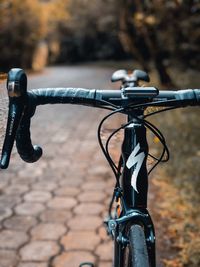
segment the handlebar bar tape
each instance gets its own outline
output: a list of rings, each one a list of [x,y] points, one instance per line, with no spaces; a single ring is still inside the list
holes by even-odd
[[[95,106],[101,99],[106,99],[118,101],[122,101],[121,96],[121,90],[107,90],[109,91],[91,89],[73,88],[58,88],[54,89],[50,88],[46,88],[44,89],[35,89],[30,92],[27,92],[28,100],[28,105],[27,105],[19,127],[17,131],[16,140],[16,144],[18,152],[23,160],[31,163],[37,161],[42,155],[42,149],[38,146],[33,146],[31,141],[30,128],[30,124],[31,118],[35,111],[37,105],[65,103],[74,104],[78,104]],[[200,101],[200,90],[196,89],[194,90],[190,90],[170,91],[161,91],[157,97],[166,100],[174,99],[183,104],[187,102],[189,104],[198,104]]]
[[[34,99],[29,94],[28,102],[29,100],[28,106],[26,106],[24,114],[22,118],[16,134],[16,144],[17,150],[20,156],[25,162],[32,163],[37,161],[42,155],[42,148],[36,145],[34,146],[32,145],[31,138],[30,130],[31,118],[34,115],[35,111],[35,105],[33,105]]]
[[[26,107],[21,121],[17,131],[16,138],[16,144],[17,150],[20,156],[25,162],[32,163],[37,161],[42,155],[42,150],[38,145],[33,146],[31,140],[30,126],[31,122],[31,118],[34,114],[37,105],[52,104],[62,103],[81,104],[85,103],[89,104],[91,99],[91,105],[94,105],[95,94],[95,90],[79,89],[70,88],[66,89],[62,88],[52,89],[37,89],[27,93],[28,102]]]
[[[184,105],[184,102],[186,106],[188,105],[195,106],[200,104],[200,90],[198,89],[187,89],[185,90],[178,90],[176,93],[176,99],[183,103]]]
[[[45,88],[47,89],[36,89],[31,91],[35,100],[36,105],[53,104],[63,103],[76,104],[85,104],[89,105],[90,104],[94,106],[96,91],[95,89],[91,89],[73,88],[58,88],[54,89],[50,88]]]
[[[200,89],[194,89],[194,92],[198,103],[200,104]]]
[[[35,89],[27,93],[32,95],[32,99],[34,99],[35,105],[53,104],[57,104],[61,103],[65,104],[69,103],[70,104],[78,104],[90,106],[105,105],[104,101],[108,101],[113,104],[119,105],[120,106],[125,99],[122,96],[121,90],[97,90],[93,89],[71,88],[46,88],[42,89]],[[199,105],[200,97],[200,89],[186,89],[188,90],[168,91],[159,91],[159,93],[152,101],[162,101],[160,106],[168,106],[166,105],[175,106]],[[131,103],[135,100],[138,104],[138,101],[144,101],[144,96],[139,100],[139,96],[132,99],[131,97]],[[151,106],[151,102],[149,102],[149,106]],[[130,100],[127,99],[129,104]],[[172,100],[172,102],[169,101]]]

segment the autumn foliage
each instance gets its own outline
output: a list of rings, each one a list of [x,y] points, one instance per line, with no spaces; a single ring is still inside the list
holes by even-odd
[[[171,83],[171,78],[166,68],[175,61],[179,61],[181,65],[194,68],[198,68],[200,35],[198,30],[200,25],[200,6],[199,1],[191,0],[184,1],[180,0],[174,0],[164,1],[160,0],[144,1],[121,0],[117,1],[113,0],[95,0],[91,1],[87,0],[48,0],[44,1],[38,0],[33,1],[29,0],[20,1],[18,0],[0,0],[0,47],[1,51],[0,68],[8,67],[12,64],[25,67],[31,67],[34,52],[37,47],[38,43],[45,40],[48,47],[51,62],[69,62],[99,59],[123,59],[128,57],[137,59],[144,69],[151,69],[153,63],[159,74],[162,83]],[[55,53],[55,44],[56,42],[57,48]]]
[[[41,7],[37,1],[25,0],[23,2],[19,0],[11,1],[1,0],[0,9],[0,46],[1,52],[0,63],[1,69],[6,69],[11,66],[31,67],[32,55],[37,44],[39,40],[45,36],[46,32],[46,24],[43,15]]]

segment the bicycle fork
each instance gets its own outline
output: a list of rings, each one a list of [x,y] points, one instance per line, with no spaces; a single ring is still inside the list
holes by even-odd
[[[145,235],[148,253],[151,267],[156,267],[156,263],[155,242],[155,232],[152,220],[150,215],[146,209],[144,210],[133,209],[133,210],[124,215],[119,218],[115,219],[111,219],[104,222],[106,226],[108,234],[112,236],[112,237],[115,241],[120,247],[125,248],[129,243],[129,241],[126,235],[126,231],[127,227],[132,226],[130,225],[138,224],[143,226]],[[113,266],[116,267],[121,267],[119,266]]]

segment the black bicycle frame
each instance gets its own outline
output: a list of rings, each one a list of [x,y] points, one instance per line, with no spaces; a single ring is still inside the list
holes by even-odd
[[[148,181],[148,176],[146,164],[147,159],[148,155],[148,146],[146,138],[146,129],[144,125],[138,120],[130,115],[128,115],[128,121],[132,120],[133,122],[125,128],[124,133],[124,139],[122,147],[122,151],[123,161],[126,163],[123,170],[122,179],[122,185],[124,196],[124,201],[126,205],[126,209],[131,209],[136,208],[143,209],[147,208],[147,203]]]
[[[115,249],[115,254],[117,258],[114,263],[116,267],[121,267],[123,260],[123,249],[125,249],[126,237],[127,229],[133,224],[139,224],[143,226],[147,243],[150,265],[152,267],[156,267],[155,250],[155,233],[153,223],[147,209],[148,180],[147,162],[148,152],[148,145],[146,135],[146,129],[141,120],[136,118],[134,113],[132,114],[128,114],[128,121],[132,121],[124,130],[124,138],[122,146],[122,154],[124,165],[121,180],[121,184],[123,191],[121,200],[122,208],[122,213],[120,217],[115,220],[115,230],[116,228],[115,236],[116,240]],[[140,113],[136,115],[143,116],[143,111],[139,111]]]

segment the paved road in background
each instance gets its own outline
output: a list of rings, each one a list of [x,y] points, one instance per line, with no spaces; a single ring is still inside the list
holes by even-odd
[[[39,107],[32,122],[32,138],[34,143],[40,144],[43,148],[44,154],[41,160],[34,164],[25,164],[15,152],[11,160],[9,169],[0,172],[0,219],[1,223],[0,242],[0,267],[78,267],[81,262],[86,261],[94,262],[97,267],[111,267],[112,253],[111,241],[107,237],[102,222],[106,214],[106,210],[114,182],[109,169],[99,149],[96,137],[97,122],[102,118],[105,111],[72,105],[49,105],[44,107]],[[111,88],[110,77],[114,69],[89,65],[88,66],[60,67],[49,67],[41,74],[31,74],[28,78],[28,88],[49,87],[74,87],[97,88]]]

